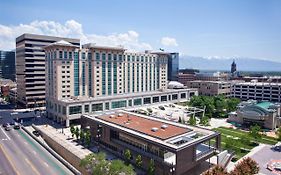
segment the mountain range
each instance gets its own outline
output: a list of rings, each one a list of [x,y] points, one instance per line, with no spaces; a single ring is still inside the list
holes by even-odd
[[[230,71],[231,65],[234,59],[235,61],[237,66],[237,70],[240,71],[281,71],[281,62],[277,62],[268,60],[257,59],[253,58],[237,57],[230,58],[216,57],[209,57],[191,56],[181,55],[179,61],[179,67],[182,68],[190,68],[202,70],[209,70],[226,71]]]

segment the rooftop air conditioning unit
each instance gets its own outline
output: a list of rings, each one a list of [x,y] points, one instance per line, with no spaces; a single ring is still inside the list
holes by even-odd
[[[151,127],[151,131],[155,132],[159,130],[158,129],[157,127],[153,127],[152,129]]]
[[[169,126],[165,124],[164,124],[160,127],[163,129],[165,129]]]

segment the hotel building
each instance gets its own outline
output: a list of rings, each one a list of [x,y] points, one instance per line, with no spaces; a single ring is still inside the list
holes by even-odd
[[[218,132],[173,122],[156,118],[149,117],[119,110],[111,114],[91,115],[82,115],[81,120],[81,129],[91,131],[92,140],[98,143],[113,153],[120,157],[126,158],[124,154],[126,150],[130,150],[132,156],[130,160],[134,165],[137,155],[141,155],[142,161],[142,167],[146,170],[148,169],[150,160],[154,160],[155,170],[155,174],[168,175],[194,174],[194,170],[195,166],[210,158],[217,152],[220,150],[220,135]]]
[[[128,52],[122,47],[107,47],[97,46],[93,44],[85,44],[81,48],[65,41],[59,41],[45,47],[47,79],[46,80],[46,104],[48,116],[60,122],[64,122],[68,127],[70,120],[80,119],[81,114],[86,114],[95,112],[135,106],[169,101],[173,102],[186,101],[193,95],[197,95],[197,91],[188,89],[178,89],[180,90],[167,89],[168,65],[168,58],[170,53],[166,53],[162,52],[158,53],[138,53]]]
[[[48,45],[57,41],[64,40],[73,44],[73,45],[80,46],[80,40],[78,39],[65,38],[49,36],[30,34],[24,34],[16,38],[16,71],[17,93],[17,101],[20,106],[27,108],[41,107],[45,107],[45,77],[46,73],[45,68],[45,53],[43,47]]]

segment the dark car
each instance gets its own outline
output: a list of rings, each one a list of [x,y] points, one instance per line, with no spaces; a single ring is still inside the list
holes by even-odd
[[[3,123],[3,125],[2,125],[4,128],[8,126],[10,124],[8,123]]]
[[[20,124],[19,123],[15,123],[14,125],[14,129],[20,129]]]
[[[36,130],[32,132],[35,136],[39,137],[40,136],[40,132]]]

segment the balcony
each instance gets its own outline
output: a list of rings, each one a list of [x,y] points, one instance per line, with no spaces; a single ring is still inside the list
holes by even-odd
[[[202,143],[196,146],[196,161],[198,161],[203,158],[213,154],[216,150],[215,148],[209,145]]]

